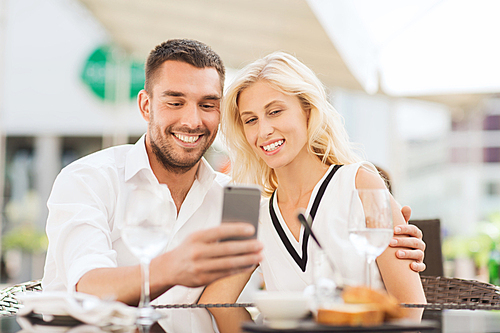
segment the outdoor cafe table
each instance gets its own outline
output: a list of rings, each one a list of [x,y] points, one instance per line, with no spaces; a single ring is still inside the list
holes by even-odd
[[[243,324],[244,332],[273,333],[301,333],[305,332],[316,333],[347,332],[402,332],[457,333],[500,333],[500,312],[488,310],[425,310],[424,313],[422,323],[413,325],[409,324],[401,325],[386,325],[371,327],[339,327],[322,325],[318,325],[310,321],[303,321],[298,328],[283,330],[272,329],[262,324],[248,323]]]
[[[244,332],[285,333],[314,332],[402,332],[457,333],[492,333],[496,332],[500,333],[500,312],[488,310],[425,310],[423,322],[421,330],[410,330],[403,328],[378,327],[366,328],[360,327],[352,328],[316,325],[311,321],[304,321],[297,329],[283,330],[271,329],[263,324],[245,323],[243,327]],[[121,330],[119,328],[111,330],[107,329],[101,330],[96,327],[88,327],[80,326],[75,322],[61,322],[57,327],[43,324],[40,319],[31,319],[31,325],[28,329],[25,325],[27,318],[19,318],[15,316],[0,317],[0,332],[5,333],[19,332],[23,333],[32,332],[117,332],[135,332],[129,328]],[[183,326],[183,322],[178,322],[176,330],[167,329],[157,324],[151,328],[150,333],[160,333],[168,331],[169,333],[190,332],[190,330]],[[207,309],[179,309],[175,311],[190,311],[191,315],[195,317]],[[211,332],[211,327],[207,327],[207,332]],[[196,332],[204,333],[203,331],[197,330]],[[170,314],[175,318],[175,313]],[[25,320],[24,325],[21,320]]]

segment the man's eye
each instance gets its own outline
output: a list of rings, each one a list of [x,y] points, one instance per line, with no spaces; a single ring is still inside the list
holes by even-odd
[[[182,105],[182,103],[176,102],[171,102],[167,104],[173,107],[178,107]]]
[[[215,108],[215,105],[211,104],[202,104],[201,107],[205,109],[210,109]]]

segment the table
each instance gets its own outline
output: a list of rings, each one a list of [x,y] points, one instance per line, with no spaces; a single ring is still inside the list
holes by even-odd
[[[424,313],[424,323],[427,325],[425,329],[421,330],[422,333],[500,333],[500,312],[495,311],[475,310],[453,310],[433,311],[426,310]],[[244,332],[277,333],[320,332],[325,333],[330,332],[385,332],[380,329],[367,329],[361,328],[341,329],[334,327],[325,327],[321,330],[311,322],[309,322],[309,330],[300,329],[290,330],[273,330],[261,325],[250,323],[244,323]],[[22,328],[20,324],[20,319],[15,316],[8,317],[0,317],[0,332],[4,333],[51,332],[51,326],[45,325],[41,325],[40,321],[35,318],[31,319],[32,329]],[[60,326],[52,326],[54,332],[65,332],[69,331],[78,332],[98,332],[109,333],[111,330],[101,330],[96,327],[85,327],[74,321],[68,321],[66,322],[60,322]],[[190,332],[202,333],[207,332],[211,332],[211,327],[207,327],[205,331],[199,327],[194,329],[189,329],[183,324],[186,317],[180,316],[174,316],[179,319],[177,329],[173,330],[171,328],[165,329],[160,325],[156,324],[151,328],[150,333],[163,333],[167,331],[171,333]],[[206,309],[178,309],[183,313],[196,316]],[[117,333],[132,332],[136,331],[135,328],[124,328],[111,331]],[[408,329],[394,330],[384,330],[387,332],[408,332]]]

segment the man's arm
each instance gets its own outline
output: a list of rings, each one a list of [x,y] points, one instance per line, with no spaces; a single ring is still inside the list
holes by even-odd
[[[218,227],[195,232],[176,248],[153,259],[150,268],[150,278],[151,298],[154,299],[175,285],[183,285],[189,287],[197,287],[206,285],[220,278],[252,269],[261,259],[262,244],[257,240],[234,241],[218,242],[222,238],[251,236],[254,232],[254,227],[246,223],[225,223]],[[140,297],[141,284],[140,267],[136,266],[109,268],[98,268],[90,271],[83,275],[76,287],[77,291],[88,293],[104,298],[111,298],[132,305],[137,305]]]
[[[394,231],[395,236],[391,241],[390,246],[399,248],[395,255],[400,259],[409,259],[414,260],[410,265],[411,269],[416,272],[420,272],[425,270],[426,266],[423,262],[426,245],[422,240],[423,234],[421,230],[414,225],[408,224],[411,214],[411,208],[407,206],[403,206],[401,211],[407,224],[395,226]]]

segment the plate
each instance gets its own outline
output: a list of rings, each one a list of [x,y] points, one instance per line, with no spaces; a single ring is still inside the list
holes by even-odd
[[[310,332],[317,333],[340,332],[391,332],[414,331],[425,331],[436,330],[440,327],[439,322],[432,320],[423,320],[419,323],[408,321],[404,321],[389,323],[384,323],[383,325],[371,326],[336,326],[322,325],[318,324],[312,320],[305,320],[300,322],[297,327],[288,329],[282,329],[272,328],[264,324],[258,324],[251,322],[247,322],[242,325],[243,332],[275,333],[280,332],[299,333]]]

